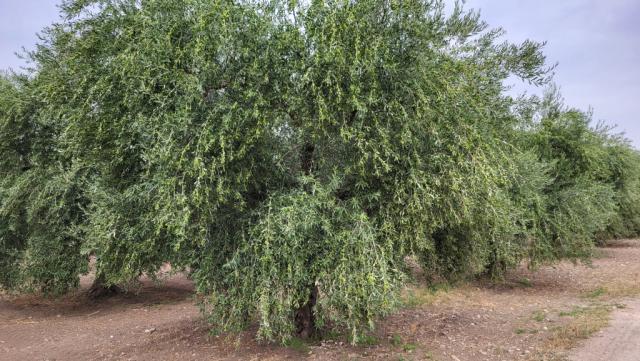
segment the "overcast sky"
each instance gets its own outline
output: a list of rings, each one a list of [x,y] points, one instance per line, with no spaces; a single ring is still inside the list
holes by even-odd
[[[507,32],[507,39],[517,41],[528,39],[548,42],[545,52],[550,63],[559,63],[556,72],[555,83],[559,85],[567,104],[583,109],[593,107],[595,119],[618,125],[618,129],[626,133],[640,149],[640,87],[640,0],[467,0],[467,7],[480,9],[484,19],[493,27],[502,26]],[[35,33],[58,18],[57,0],[0,0],[0,69],[19,68],[24,63],[13,54],[23,46],[31,50],[37,39]]]
[[[528,39],[547,42],[545,53],[550,63],[558,63],[554,82],[560,87],[567,104],[582,109],[593,108],[595,121],[602,120],[611,125],[617,125],[640,149],[640,1],[634,0],[467,0],[467,7],[480,9],[482,16],[490,25],[503,27],[507,32],[507,39],[517,41]]]

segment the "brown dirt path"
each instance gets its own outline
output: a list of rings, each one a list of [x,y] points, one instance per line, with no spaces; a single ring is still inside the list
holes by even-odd
[[[79,294],[56,300],[49,300],[31,296],[12,297],[0,294],[0,361],[27,360],[142,360],[381,360],[494,361],[529,360],[537,361],[566,360],[566,350],[598,330],[590,320],[588,310],[610,307],[640,293],[640,241],[618,241],[601,250],[591,266],[564,263],[553,267],[544,267],[534,272],[522,268],[511,273],[505,282],[497,285],[482,281],[469,282],[452,289],[435,292],[422,286],[413,286],[406,294],[407,307],[379,322],[367,345],[348,346],[344,336],[334,335],[331,340],[287,347],[260,344],[254,340],[251,331],[238,336],[218,338],[210,335],[206,325],[193,301],[191,282],[181,275],[175,275],[159,286],[145,280],[138,293],[119,296],[95,303],[89,302]]]
[[[576,350],[571,353],[570,360],[575,361],[640,361],[640,300],[634,300],[627,303],[625,308],[614,313],[609,327],[603,330],[598,336],[588,340]]]

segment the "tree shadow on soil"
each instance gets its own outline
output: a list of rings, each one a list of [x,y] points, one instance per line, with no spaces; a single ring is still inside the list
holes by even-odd
[[[105,312],[115,312],[136,306],[146,307],[157,305],[178,303],[192,298],[194,293],[193,283],[182,274],[178,274],[164,281],[156,282],[144,277],[137,283],[136,287],[130,288],[124,292],[107,297],[92,299],[87,296],[87,280],[82,281],[83,286],[74,292],[60,297],[52,298],[36,294],[14,295],[0,295],[0,313],[10,319],[34,317],[71,316],[85,316],[92,313]]]

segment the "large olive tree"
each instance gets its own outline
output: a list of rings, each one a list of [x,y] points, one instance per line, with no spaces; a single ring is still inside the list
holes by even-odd
[[[15,163],[0,163],[11,175],[0,190],[2,252],[0,266],[20,270],[49,251],[39,239],[54,247],[52,253],[66,255],[65,263],[49,262],[42,268],[55,271],[64,263],[64,273],[31,275],[35,283],[74,286],[89,254],[95,255],[98,278],[105,287],[157,270],[165,261],[191,271],[204,312],[219,331],[236,330],[258,321],[260,338],[283,341],[293,335],[308,336],[324,325],[347,328],[354,337],[395,306],[399,288],[405,279],[405,257],[415,256],[430,276],[450,278],[487,272],[497,274],[524,259],[547,260],[583,255],[584,243],[570,241],[571,234],[555,235],[548,216],[554,209],[549,194],[560,188],[555,172],[566,171],[554,160],[548,133],[525,131],[502,84],[511,75],[539,85],[549,80],[539,43],[510,44],[500,41],[501,30],[489,30],[476,14],[457,7],[446,10],[443,1],[411,0],[322,1],[70,0],[63,3],[61,21],[45,31],[39,48],[30,55],[35,69],[19,81],[2,81],[2,100],[16,110],[0,113],[4,143],[1,151],[21,163],[22,134],[45,145],[29,145],[25,154],[35,158],[24,168]],[[33,201],[20,196],[20,189],[39,188]],[[546,247],[560,247],[562,252],[538,252]],[[21,179],[34,179],[27,188],[20,188]]]

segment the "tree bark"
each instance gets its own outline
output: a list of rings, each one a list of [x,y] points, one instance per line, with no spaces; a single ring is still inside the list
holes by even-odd
[[[315,149],[315,145],[309,142],[304,144],[301,154],[301,167],[305,175],[307,176],[311,175],[313,166],[313,156]]]
[[[316,332],[316,326],[314,312],[314,308],[317,302],[318,294],[318,287],[314,284],[309,286],[309,297],[306,303],[295,312],[295,319],[296,335],[301,338],[305,339],[311,337]],[[313,164],[313,157],[315,149],[315,145],[310,142],[306,142],[301,149],[300,160],[302,170],[306,176],[310,176],[312,174]],[[311,192],[308,188],[306,192]]]
[[[318,292],[318,287],[315,285],[311,287],[309,298],[306,304],[304,305],[296,311],[295,316],[296,335],[301,338],[306,339],[312,337],[316,332],[316,325],[315,321],[314,308],[317,302]]]
[[[97,299],[112,296],[122,292],[122,289],[116,285],[107,285],[105,275],[101,274],[97,275],[92,285],[87,292],[88,297],[92,299]]]

